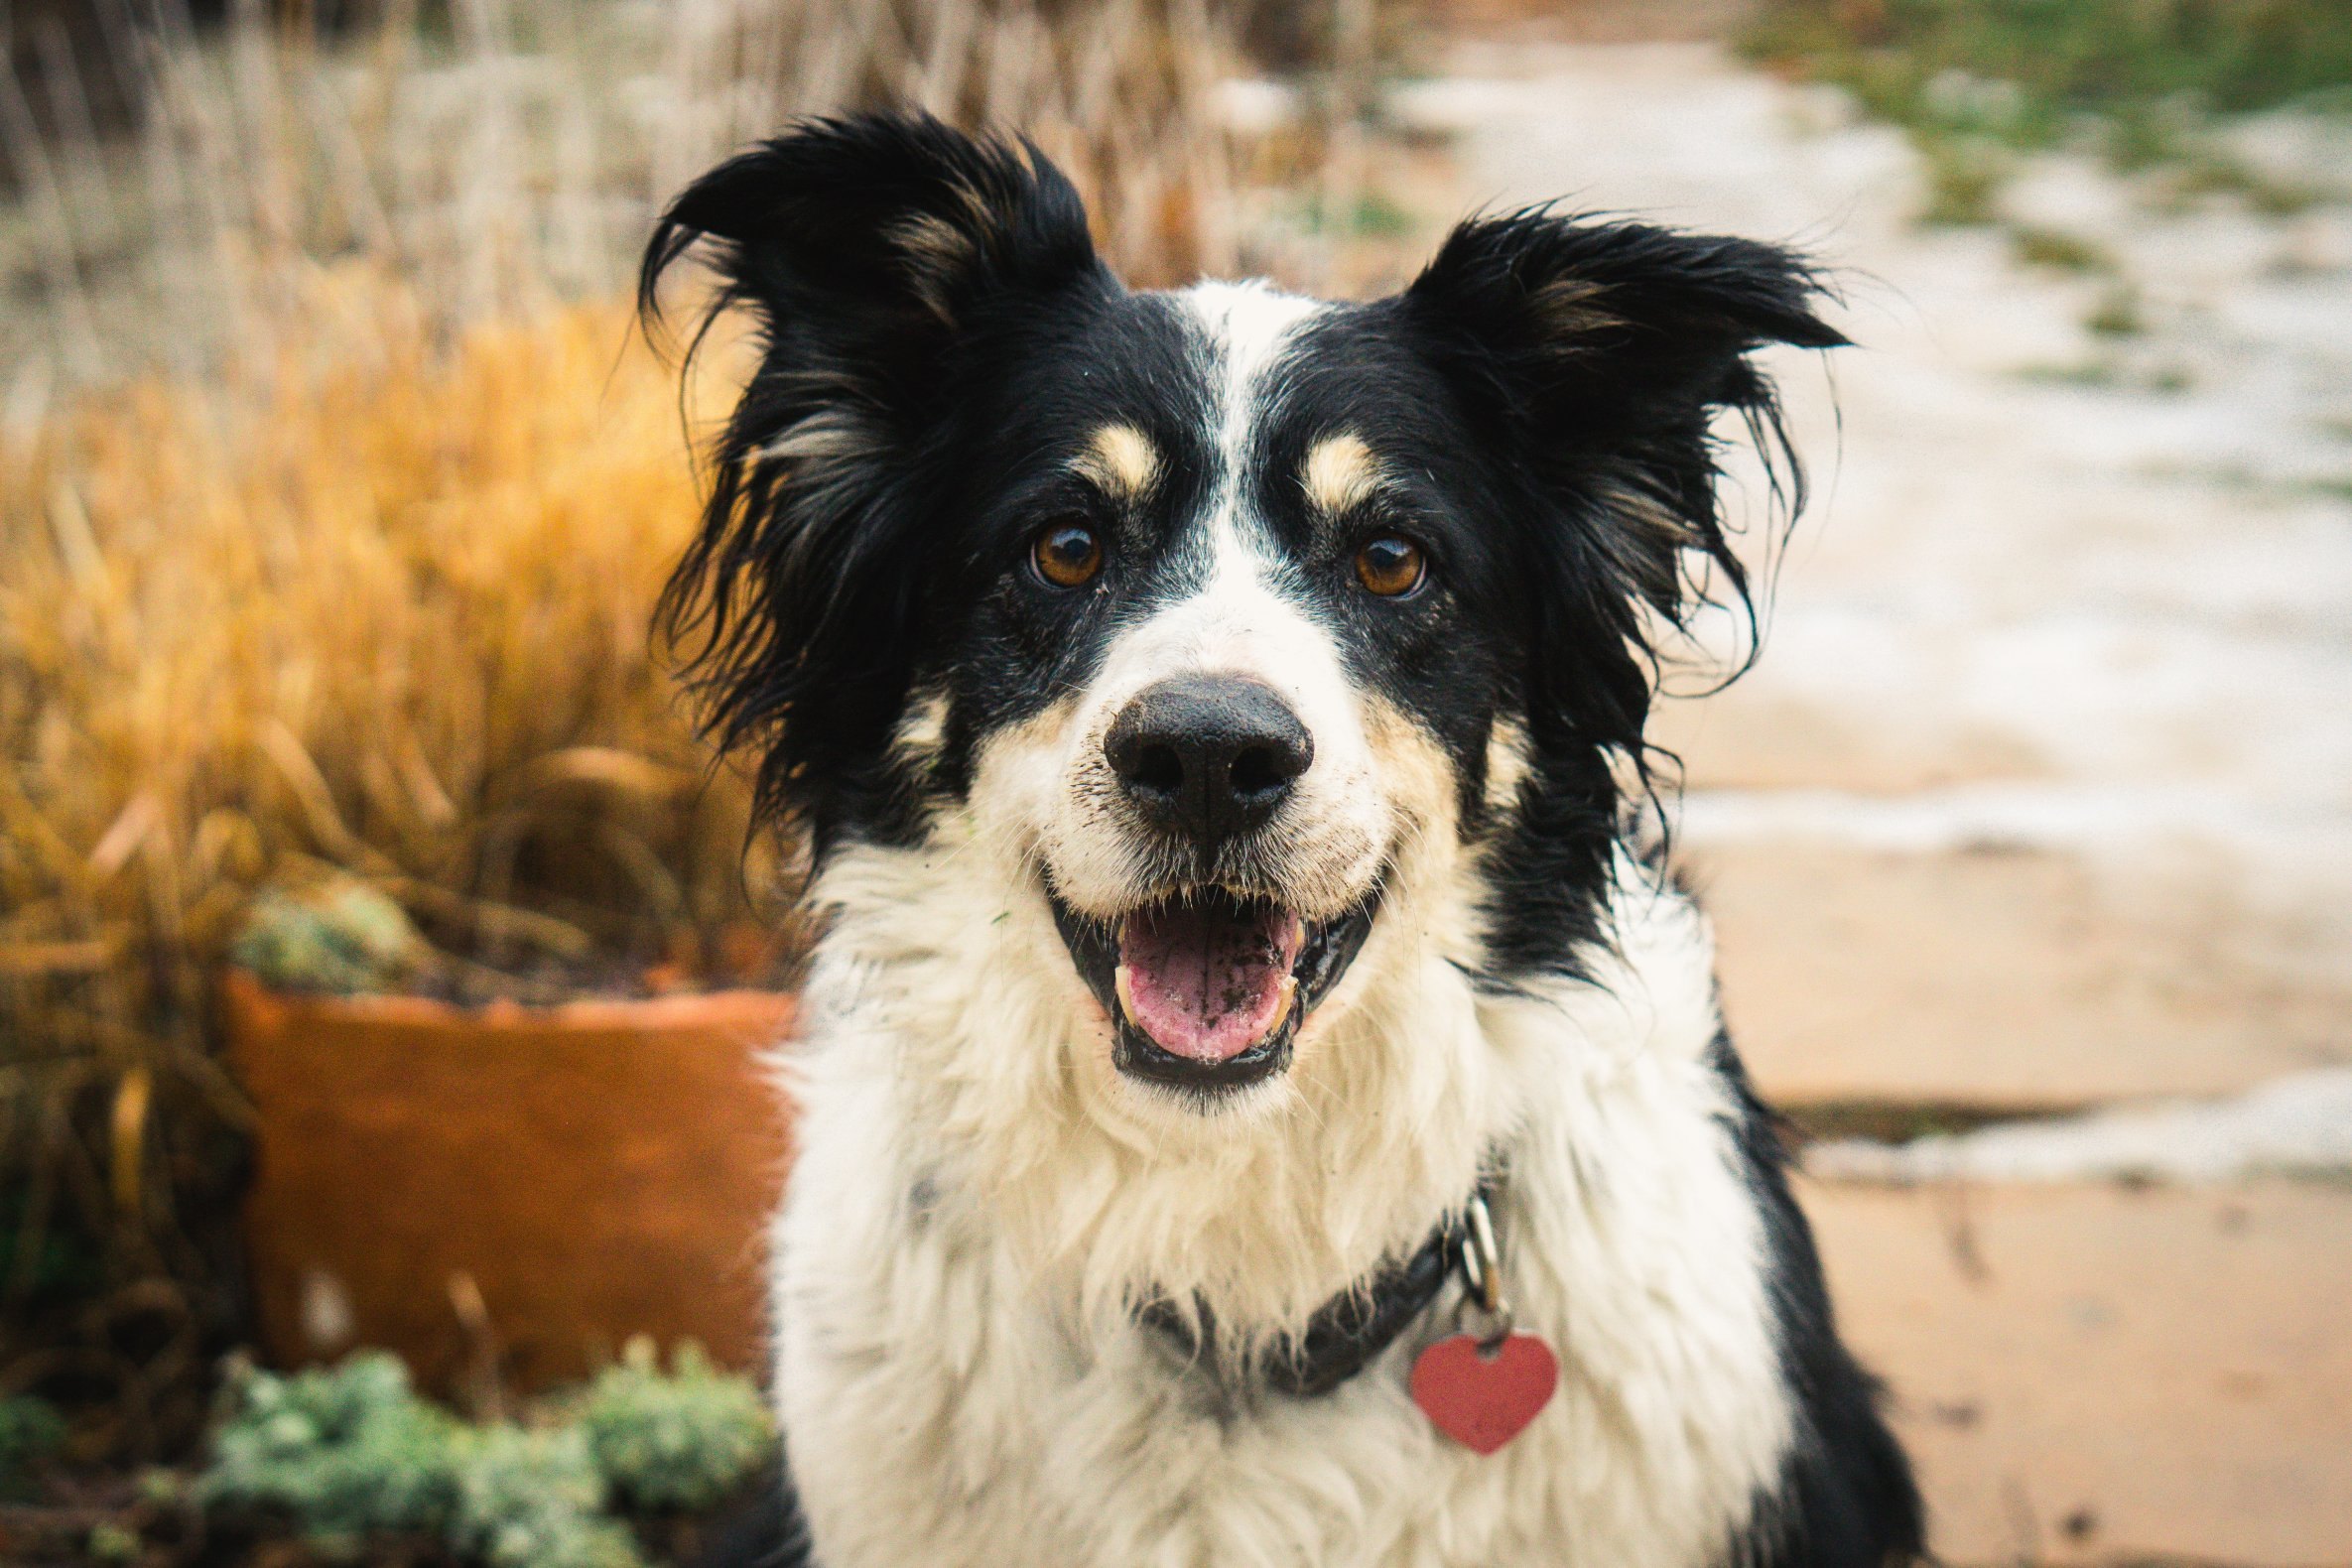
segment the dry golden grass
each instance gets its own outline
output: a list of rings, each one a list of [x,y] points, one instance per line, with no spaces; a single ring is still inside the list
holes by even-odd
[[[734,845],[703,847],[686,819],[723,808],[681,806],[700,794],[695,749],[647,641],[649,607],[695,510],[671,382],[613,308],[574,308],[527,326],[471,328],[450,354],[436,353],[397,291],[339,281],[341,304],[371,316],[371,356],[322,371],[286,365],[254,402],[146,381],[48,427],[0,475],[0,737],[19,767],[0,787],[0,882],[8,891],[0,969],[18,978],[145,943],[207,948],[252,881],[302,853],[381,879],[468,950],[532,945],[564,956],[624,941],[633,925],[711,919],[725,902],[697,859],[732,860]],[[525,918],[501,911],[523,889],[542,907]]]
[[[745,790],[732,774],[710,775],[647,632],[653,600],[695,513],[671,372],[635,342],[618,306],[569,308],[528,325],[477,327],[438,352],[402,292],[370,276],[327,280],[333,309],[366,315],[369,357],[324,369],[283,364],[266,389],[138,383],[50,424],[0,467],[0,1079],[20,1203],[1,1216],[12,1299],[40,1295],[41,1236],[112,1216],[113,1272],[201,1266],[182,1244],[171,1180],[242,1107],[211,1053],[208,996],[221,952],[255,888],[332,864],[400,897],[458,963],[677,956],[745,917]]]

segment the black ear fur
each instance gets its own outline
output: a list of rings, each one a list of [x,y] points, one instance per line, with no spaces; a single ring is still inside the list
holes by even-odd
[[[1745,605],[1749,583],[1718,512],[1713,416],[1728,408],[1744,417],[1793,514],[1802,503],[1802,470],[1781,430],[1775,391],[1748,356],[1772,342],[1824,349],[1847,341],[1812,311],[1823,288],[1815,271],[1787,250],[1744,239],[1692,235],[1642,224],[1585,221],[1538,208],[1460,224],[1400,301],[1420,340],[1479,424],[1501,442],[1522,514],[1534,522],[1522,564],[1545,590],[1536,602],[1581,609],[1582,647],[1539,649],[1528,700],[1535,719],[1581,694],[1587,730],[1637,757],[1654,662],[1643,606],[1680,625],[1706,597],[1701,578],[1711,568]]]
[[[1647,781],[1652,757],[1644,735],[1660,659],[1654,640],[1660,620],[1682,627],[1713,592],[1753,614],[1747,575],[1718,510],[1715,416],[1732,409],[1746,421],[1791,521],[1803,502],[1802,469],[1782,431],[1775,391],[1748,356],[1771,342],[1826,349],[1846,340],[1812,313],[1822,283],[1804,262],[1782,249],[1741,239],[1695,236],[1646,225],[1581,220],[1540,208],[1463,223],[1399,302],[1413,340],[1455,391],[1471,424],[1496,444],[1490,464],[1519,589],[1521,665],[1513,673],[1536,766],[1520,795],[1509,848],[1494,861],[1492,980],[1564,965],[1593,932],[1591,890],[1605,882],[1621,828],[1617,759]]]
[[[1828,349],[1848,341],[1812,312],[1822,287],[1816,272],[1789,251],[1745,239],[1693,235],[1642,224],[1585,221],[1537,208],[1458,225],[1403,299],[1455,383],[1555,498],[1616,514],[1617,529],[1597,534],[1628,594],[1678,620],[1689,605],[1683,552],[1711,558],[1743,593],[1746,580],[1727,546],[1715,503],[1710,420],[1720,409],[1737,409],[1788,478],[1792,502],[1801,503],[1801,471],[1780,433],[1774,389],[1747,357],[1768,343]]]
[[[887,818],[892,790],[881,760],[919,657],[920,621],[911,572],[937,499],[926,492],[922,450],[950,412],[941,403],[959,356],[988,313],[1012,298],[1114,285],[1095,254],[1082,202],[1068,180],[1031,146],[964,135],[927,116],[878,115],[808,122],[710,171],[673,201],[649,243],[640,275],[640,308],[649,327],[659,323],[658,285],[669,267],[706,238],[720,286],[703,330],[730,308],[745,308],[760,333],[760,363],[716,448],[714,481],[701,532],[671,580],[663,619],[672,637],[695,643],[689,666],[722,748],[760,747],[761,806],[805,819],[820,849],[849,821]]]

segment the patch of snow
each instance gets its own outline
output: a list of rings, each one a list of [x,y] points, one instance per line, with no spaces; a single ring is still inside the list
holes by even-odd
[[[1831,1180],[1906,1185],[1940,1181],[2056,1182],[2129,1179],[2207,1184],[2261,1174],[2333,1175],[2352,1173],[2352,1068],[2327,1068],[2278,1079],[2234,1098],[2215,1101],[2182,1101],[2111,1110],[2059,1121],[2000,1124],[1963,1134],[1935,1135],[1897,1146],[1856,1139],[1827,1142],[1808,1150],[1803,1161],[1809,1174]]]
[[[1263,135],[1288,126],[1301,119],[1302,105],[1299,90],[1287,83],[1263,77],[1234,77],[1221,80],[1215,86],[1214,106],[1218,117],[1228,129],[1246,135]]]
[[[2109,848],[2140,849],[2155,841],[2174,839],[2254,851],[2277,850],[2306,857],[2324,848],[2344,849],[2333,815],[2252,815],[2228,795],[2185,788],[2105,788],[2025,783],[1994,783],[1885,796],[1827,789],[1694,791],[1681,800],[1678,834],[1693,847],[1792,841],[1911,853],[1934,853],[1988,849],[2035,849],[2075,854]]]

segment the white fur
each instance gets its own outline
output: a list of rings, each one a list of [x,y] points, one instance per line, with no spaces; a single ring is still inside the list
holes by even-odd
[[[1229,472],[1202,590],[1125,632],[1090,686],[980,749],[970,793],[918,849],[851,848],[830,863],[815,891],[828,917],[786,1076],[799,1108],[800,1155],[776,1234],[777,1395],[823,1568],[1018,1564],[1026,1568],[1700,1568],[1719,1559],[1787,1452],[1791,1420],[1771,1338],[1761,1224],[1725,1122],[1724,1087],[1706,1057],[1716,1029],[1708,933],[1690,903],[1623,863],[1588,982],[1559,981],[1507,999],[1479,993],[1464,974],[1480,957],[1479,861],[1458,831],[1453,775],[1433,738],[1346,678],[1332,634],[1285,596]],[[1337,911],[1386,872],[1380,913],[1354,967],[1302,1027],[1289,1071],[1210,1111],[1131,1082],[1111,1065],[1111,1028],[1057,936],[1044,888],[1105,914],[1145,897],[1148,856],[1120,821],[1100,740],[1118,705],[1152,679],[1190,668],[1244,671],[1280,689],[1313,732],[1316,759],[1278,823],[1285,895],[1310,915]],[[1471,1190],[1490,1151],[1508,1168],[1499,1215],[1517,1319],[1561,1353],[1562,1388],[1531,1428],[1488,1459],[1442,1438],[1405,1393],[1410,1358],[1447,1327],[1441,1310],[1335,1393],[1306,1401],[1253,1392],[1210,1367],[1183,1369],[1131,1309],[1147,1293],[1201,1302],[1239,1345],[1298,1330],[1319,1304],[1419,1242]],[[1225,347],[1228,463],[1240,463],[1243,410],[1309,306],[1223,287],[1195,295]],[[1505,733],[1496,752],[1515,784],[1524,743]],[[923,708],[900,740],[921,747],[939,716]]]
[[[1719,1116],[1721,1087],[1703,1057],[1715,1028],[1706,934],[1688,903],[1627,874],[1616,907],[1619,947],[1591,983],[1519,1000],[1483,999],[1391,911],[1348,985],[1368,992],[1339,1020],[1319,1011],[1281,1098],[1246,1119],[1196,1116],[1191,1128],[1139,1117],[1107,1065],[1108,1027],[1073,980],[1041,899],[999,898],[985,849],[971,839],[930,852],[856,850],[828,873],[823,895],[840,913],[811,983],[809,1038],[792,1060],[802,1150],[778,1236],[779,1394],[799,1482],[826,1568],[889,1564],[1506,1565],[1710,1563],[1777,1469],[1789,1423],[1768,1334],[1758,1221]],[[1445,1326],[1440,1317],[1330,1397],[1225,1409],[1207,1372],[1182,1374],[1124,1308],[1137,1286],[1200,1290],[1224,1324],[1288,1329],[1381,1257],[1412,1246],[1471,1187],[1490,1143],[1510,1169],[1502,1218],[1517,1314],[1561,1351],[1566,1376],[1554,1404],[1503,1453],[1484,1460],[1439,1438],[1403,1392],[1409,1357]],[[1466,918],[1440,894],[1413,913]]]

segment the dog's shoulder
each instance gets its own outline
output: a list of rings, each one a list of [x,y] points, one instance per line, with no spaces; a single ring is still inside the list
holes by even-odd
[[[1886,1422],[1884,1386],[1855,1358],[1839,1337],[1813,1231],[1788,1184],[1790,1142],[1785,1121],[1759,1098],[1726,1030],[1719,1030],[1710,1049],[1710,1062],[1730,1091],[1737,1148],[1763,1224],[1768,1283],[1783,1370],[1796,1420],[1777,1494],[1759,1506],[1746,1559],[1758,1568],[1873,1568],[1918,1561],[1924,1553],[1923,1508],[1909,1461]]]
[[[1873,1568],[1918,1560],[1924,1551],[1922,1506],[1909,1463],[1884,1416],[1884,1387],[1851,1354],[1838,1332],[1815,1236],[1788,1180],[1795,1143],[1787,1122],[1759,1094],[1722,1018],[1712,930],[1697,892],[1656,854],[1620,852],[1605,928],[1609,956],[1594,968],[1594,997],[1581,1004],[1596,1026],[1608,1019],[1635,1033],[1626,1046],[1675,1059],[1697,1056],[1714,1118],[1728,1134],[1729,1157],[1754,1217],[1763,1259],[1763,1285],[1789,1420],[1779,1475],[1756,1508],[1738,1560],[1758,1568]]]

